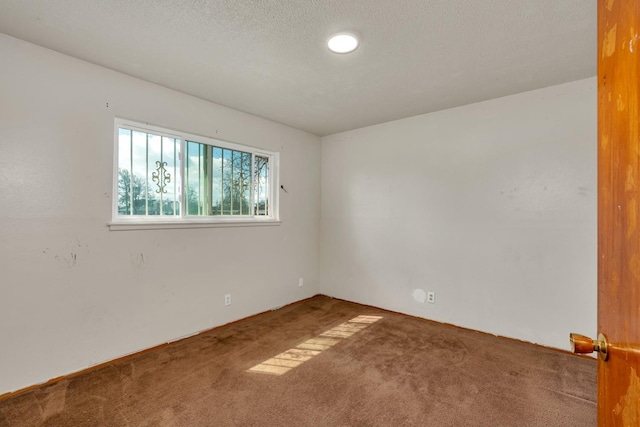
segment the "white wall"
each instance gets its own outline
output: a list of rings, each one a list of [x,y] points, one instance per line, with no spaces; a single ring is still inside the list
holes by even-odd
[[[568,348],[568,333],[574,331],[596,336],[596,184],[596,79],[589,79],[334,135],[322,138],[321,195],[321,293],[491,333],[560,348]],[[436,291],[436,304],[421,303],[421,291]]]
[[[0,34],[0,200],[0,394],[51,379],[111,359],[317,294],[318,290],[319,228],[319,138],[272,122],[194,98],[11,38]],[[282,225],[270,227],[188,229],[183,230],[109,231],[106,224],[111,220],[114,120],[116,116],[281,152],[281,182],[289,192],[280,194]],[[225,293],[232,294],[233,305],[223,307]],[[305,287],[298,288],[298,277],[305,277]]]

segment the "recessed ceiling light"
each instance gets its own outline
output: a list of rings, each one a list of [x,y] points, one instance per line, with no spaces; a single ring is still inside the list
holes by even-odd
[[[354,51],[358,46],[359,42],[355,35],[348,33],[339,33],[330,37],[328,41],[328,47],[332,52],[337,53],[349,53]]]

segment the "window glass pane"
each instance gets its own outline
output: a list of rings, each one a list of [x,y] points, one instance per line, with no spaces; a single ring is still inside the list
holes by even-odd
[[[167,183],[165,179],[166,175],[164,172],[164,163],[161,156],[161,143],[162,137],[157,135],[147,134],[146,153],[147,151],[147,166],[146,177],[148,188],[148,197],[146,203],[146,210],[148,215],[160,215],[165,187]]]
[[[129,130],[119,128],[118,133],[118,215],[130,215],[132,203],[131,196],[131,131]]]
[[[173,138],[168,138],[140,131],[118,128],[118,215],[179,215],[179,197],[176,185],[179,185],[179,164],[175,158],[179,150],[180,140]],[[164,152],[170,154],[165,160]]]
[[[222,215],[232,215],[232,209],[233,189],[231,183],[231,179],[233,172],[232,150],[224,149],[222,151]]]
[[[232,151],[232,166],[230,178],[231,193],[232,197],[231,202],[231,215],[249,215],[249,204],[248,191],[250,187],[251,174],[250,161],[250,154],[237,151]],[[247,157],[249,161],[246,161]]]
[[[212,167],[212,215],[222,215],[223,186],[223,172],[222,149],[218,147],[212,147],[213,156]]]
[[[254,178],[254,215],[269,215],[269,158],[255,155]]]
[[[224,215],[251,215],[250,205],[251,181],[251,154],[239,151],[215,147],[213,147],[213,177],[212,194],[214,205],[213,213]],[[220,209],[217,208],[217,199],[221,199]]]
[[[160,213],[162,215],[180,215],[179,192],[179,171],[177,161],[177,157],[179,154],[179,144],[176,139],[167,137],[162,137],[161,145],[162,149],[161,156],[165,171],[165,177],[168,173],[169,180],[165,182],[164,189],[165,193],[161,194],[162,203]]]
[[[132,197],[132,215],[145,215],[147,211],[147,199],[149,192],[147,178],[147,157],[146,153],[147,147],[147,134],[143,132],[133,131],[132,134]]]
[[[244,152],[187,141],[187,157],[186,172],[189,204],[188,209],[188,215],[251,215],[251,153]],[[198,208],[196,209],[196,200]]]
[[[205,181],[206,169],[205,148],[204,144],[187,141],[186,146],[187,151],[186,156],[186,162],[185,169],[187,193],[187,215],[201,215],[205,214]]]

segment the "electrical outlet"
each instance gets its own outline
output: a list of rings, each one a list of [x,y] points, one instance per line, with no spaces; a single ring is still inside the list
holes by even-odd
[[[435,304],[435,292],[433,291],[428,291],[427,294],[427,302],[430,303]]]
[[[231,296],[230,294],[226,294],[225,297],[225,306],[227,306],[231,305]]]
[[[304,285],[304,280],[303,278],[299,278],[298,284],[300,288],[301,287]]]

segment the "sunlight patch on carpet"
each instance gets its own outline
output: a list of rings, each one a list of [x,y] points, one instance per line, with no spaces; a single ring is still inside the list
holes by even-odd
[[[276,375],[281,375],[300,365],[315,356],[339,343],[344,339],[348,338],[372,324],[382,319],[382,316],[376,316],[360,315],[350,320],[301,343],[299,345],[261,363],[249,369],[248,372],[262,373]]]

